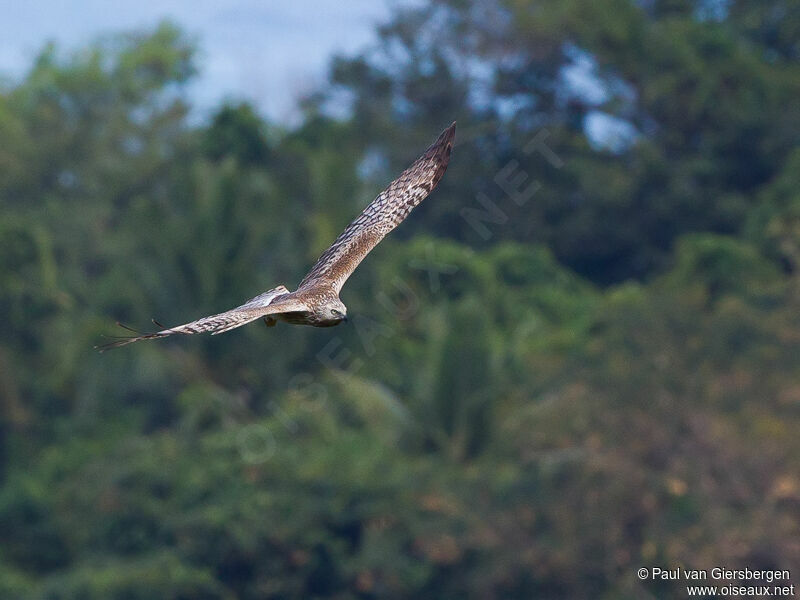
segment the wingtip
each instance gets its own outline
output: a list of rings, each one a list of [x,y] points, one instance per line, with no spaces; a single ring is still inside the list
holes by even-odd
[[[437,139],[432,145],[430,149],[446,147],[449,143],[451,146],[455,136],[456,124],[455,120],[450,126],[443,131]]]

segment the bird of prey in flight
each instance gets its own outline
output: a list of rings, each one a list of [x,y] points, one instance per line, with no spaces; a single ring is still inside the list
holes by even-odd
[[[453,122],[422,155],[367,206],[322,255],[293,293],[281,285],[256,296],[242,305],[222,313],[202,318],[179,326],[123,338],[99,348],[103,350],[121,346],[142,340],[161,338],[176,334],[195,334],[209,332],[215,335],[241,326],[263,317],[268,326],[273,326],[277,321],[319,327],[331,327],[347,320],[347,309],[338,296],[342,286],[366,255],[420,203],[425,199],[436,186],[447,168],[457,125]]]

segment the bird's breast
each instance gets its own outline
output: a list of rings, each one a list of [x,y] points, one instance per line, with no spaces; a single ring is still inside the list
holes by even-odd
[[[281,313],[275,316],[280,320],[290,324],[301,325],[313,325],[313,314],[305,311],[299,311],[297,312],[291,312]]]
[[[299,312],[292,312],[282,313],[275,316],[280,320],[293,325],[304,325],[318,327],[331,327],[339,324],[342,320],[331,320],[322,315],[312,312],[303,311]]]

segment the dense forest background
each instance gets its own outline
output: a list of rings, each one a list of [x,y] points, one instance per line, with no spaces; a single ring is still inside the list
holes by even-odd
[[[800,4],[792,0],[439,0],[396,12],[370,51],[331,63],[329,84],[302,100],[302,124],[289,130],[265,121],[248,105],[224,104],[206,124],[189,118],[192,102],[185,85],[195,73],[195,42],[172,23],[106,38],[76,51],[45,47],[25,77],[0,92],[0,597],[28,599],[484,598],[685,598],[685,589],[636,578],[638,567],[800,569]],[[100,355],[92,349],[119,321],[144,328],[152,317],[171,325],[231,307],[279,283],[292,287],[351,218],[455,118],[459,126],[451,165],[437,191],[363,263],[342,292],[354,323],[328,330],[255,324],[225,335],[147,342]]]

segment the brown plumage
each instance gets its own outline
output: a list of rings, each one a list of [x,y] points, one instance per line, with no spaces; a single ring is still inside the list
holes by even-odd
[[[455,134],[455,123],[452,123],[420,157],[367,206],[322,255],[300,283],[296,291],[291,292],[284,286],[279,286],[257,296],[236,308],[182,325],[150,333],[123,338],[99,348],[103,350],[118,347],[141,340],[165,337],[176,334],[186,335],[209,332],[214,336],[263,317],[269,326],[280,320],[288,323],[325,327],[337,325],[347,319],[347,310],[338,295],[347,279],[368,253],[416,207],[436,186],[447,168]]]

